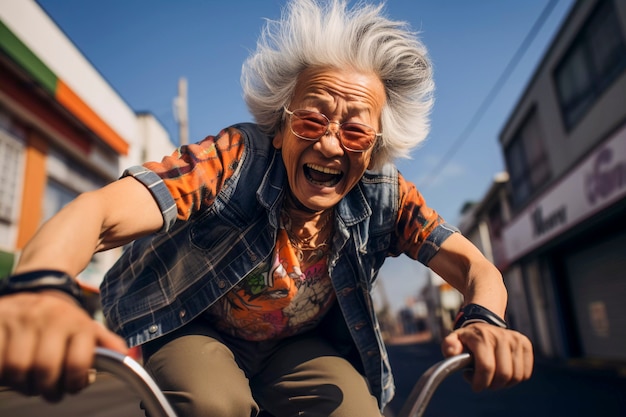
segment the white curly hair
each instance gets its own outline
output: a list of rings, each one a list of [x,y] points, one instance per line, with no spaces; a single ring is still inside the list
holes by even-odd
[[[303,70],[314,67],[344,68],[350,67],[363,72],[372,72],[380,78],[386,90],[386,100],[380,119],[382,136],[372,156],[372,168],[377,167],[398,157],[409,157],[410,151],[425,139],[429,130],[429,117],[433,102],[434,83],[432,73],[432,66],[425,47],[405,22],[390,20],[383,15],[384,4],[374,5],[360,3],[349,9],[346,0],[291,0],[287,4],[279,21],[268,20],[258,41],[257,48],[243,64],[241,80],[245,101],[256,122],[269,134],[277,132],[284,121],[283,106],[287,106],[292,98],[298,77]]]

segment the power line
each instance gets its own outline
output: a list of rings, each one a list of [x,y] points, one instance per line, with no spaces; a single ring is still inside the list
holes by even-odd
[[[482,118],[498,93],[525,53],[558,2],[558,0],[551,0],[545,7],[537,19],[498,79],[480,105],[472,118],[468,124],[441,159],[438,166],[434,168],[431,175],[427,175],[418,188],[423,189],[429,186],[437,177],[462,145],[470,136],[477,124]]]

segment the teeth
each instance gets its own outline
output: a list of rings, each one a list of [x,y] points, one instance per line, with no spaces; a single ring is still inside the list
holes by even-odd
[[[337,175],[341,174],[341,171],[334,169],[329,168],[314,164],[307,164],[308,169],[312,169],[326,174]]]

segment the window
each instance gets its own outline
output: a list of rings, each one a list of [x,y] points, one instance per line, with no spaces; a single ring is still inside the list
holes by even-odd
[[[78,193],[50,178],[48,178],[44,195],[43,206],[43,214],[42,223],[48,220],[59,211],[67,204],[77,197]]]
[[[46,167],[48,175],[43,204],[43,221],[46,221],[63,208],[68,203],[78,196],[80,193],[103,187],[107,182],[81,164],[80,161],[74,159],[57,148],[51,147],[46,160]]]
[[[505,150],[505,157],[510,177],[510,182],[512,190],[512,200],[514,207],[518,208],[527,201],[544,184],[550,179],[552,175],[547,155],[543,144],[544,138],[540,128],[537,114],[533,109],[519,129],[511,143]]]
[[[4,130],[0,129],[0,220],[11,224],[15,219],[20,196],[19,191],[19,186],[22,176],[23,144],[15,138],[11,136]]]
[[[491,233],[492,240],[499,239],[501,238],[502,230],[504,225],[504,221],[502,211],[503,211],[502,204],[498,202],[495,204],[488,210],[487,215],[489,225],[489,229]]]
[[[557,67],[554,75],[557,92],[566,129],[573,127],[586,113],[597,99],[626,68],[626,47],[612,0],[601,0],[598,6],[591,15]]]

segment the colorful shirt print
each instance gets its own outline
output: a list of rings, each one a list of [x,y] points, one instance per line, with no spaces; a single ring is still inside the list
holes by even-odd
[[[314,328],[333,304],[335,297],[327,270],[327,257],[320,258],[310,265],[301,265],[284,229],[280,229],[271,264],[265,263],[250,274],[214,305],[209,310],[207,314],[219,330],[240,338],[255,341],[283,338]]]

